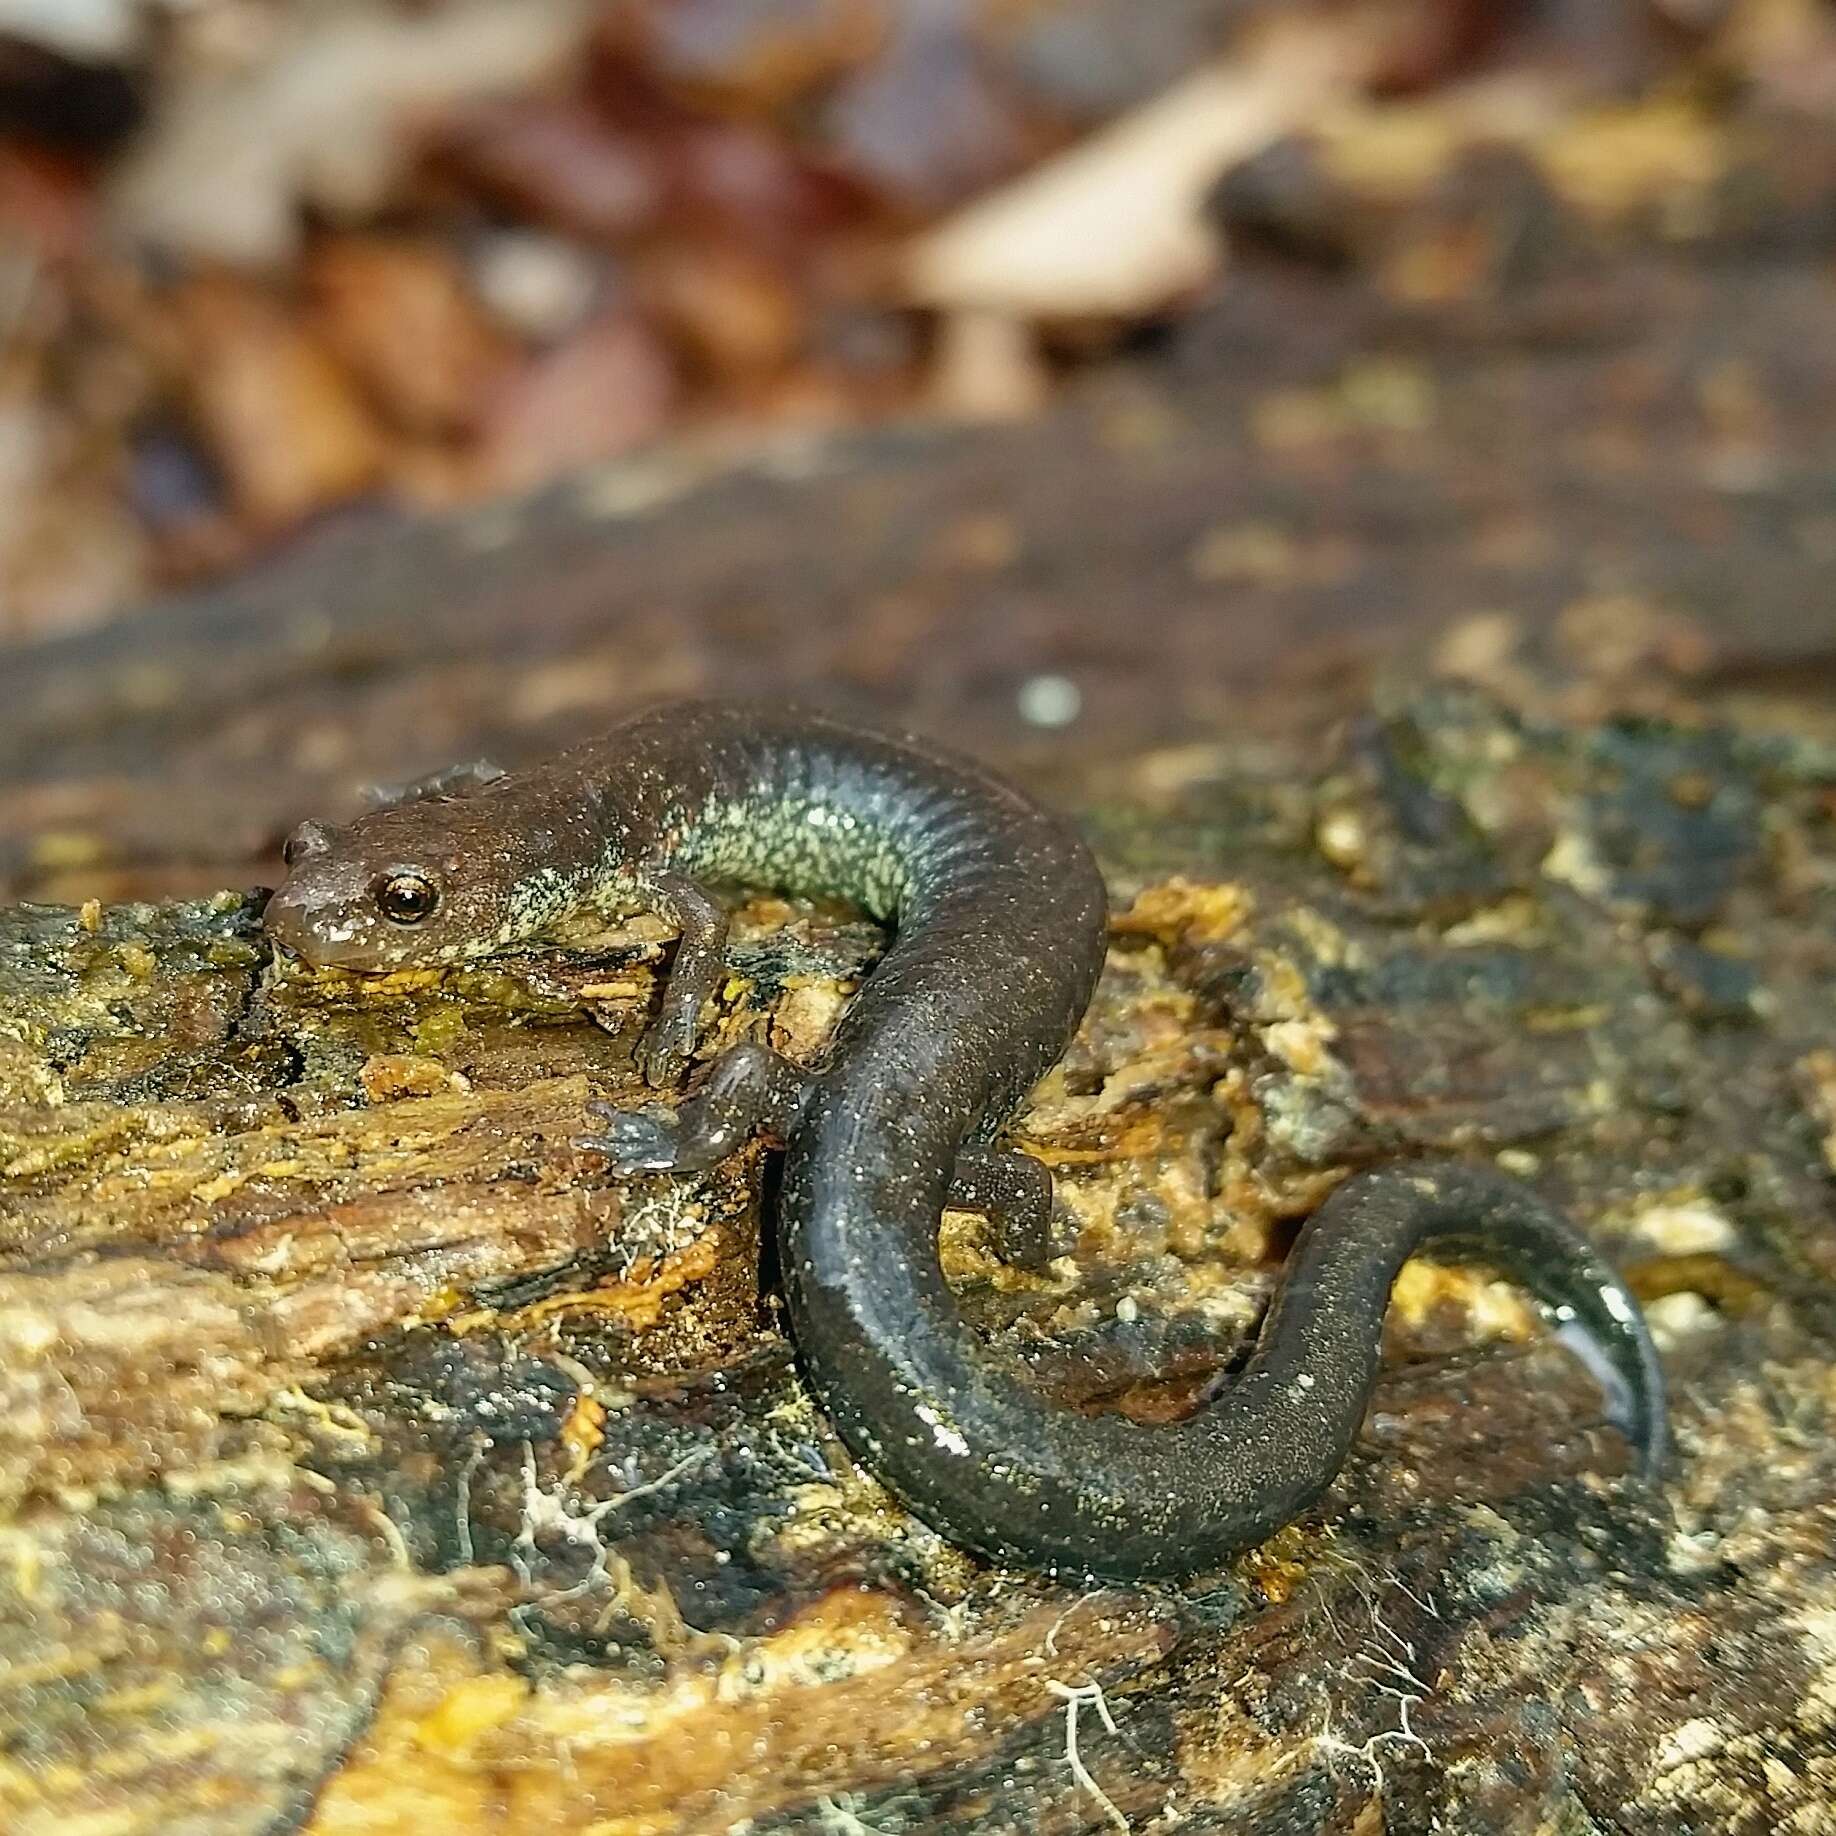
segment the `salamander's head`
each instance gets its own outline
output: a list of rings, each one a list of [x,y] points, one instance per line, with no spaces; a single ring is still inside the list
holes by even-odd
[[[539,838],[480,822],[476,798],[430,799],[371,812],[343,829],[309,820],[293,832],[283,852],[289,875],[265,908],[263,924],[273,942],[309,963],[371,973],[452,963],[477,957],[537,933],[570,902],[551,867],[538,864]]]

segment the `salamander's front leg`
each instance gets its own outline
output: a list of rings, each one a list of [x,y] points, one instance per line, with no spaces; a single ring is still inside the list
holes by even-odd
[[[717,1061],[703,1088],[683,1104],[678,1115],[623,1110],[595,1101],[588,1108],[607,1125],[603,1133],[581,1138],[576,1145],[605,1153],[619,1171],[657,1170],[690,1172],[708,1169],[740,1147],[753,1133],[785,1139],[808,1090],[807,1075],[789,1061],[757,1044],[734,1046]]]
[[[639,1069],[652,1087],[676,1081],[696,1043],[703,1006],[717,994],[724,973],[728,918],[725,909],[693,880],[675,873],[660,873],[643,883],[641,894],[656,911],[679,928],[679,940],[664,985],[660,1008],[637,1049]]]
[[[1050,1171],[1042,1162],[1020,1151],[967,1146],[959,1151],[947,1203],[953,1208],[984,1213],[994,1226],[1002,1258],[1019,1266],[1035,1270],[1043,1268],[1051,1258],[1050,1229],[1053,1186]]]

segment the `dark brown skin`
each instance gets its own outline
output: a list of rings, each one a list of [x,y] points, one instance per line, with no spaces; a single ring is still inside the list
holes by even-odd
[[[990,1211],[1012,1256],[1043,1257],[1051,1191],[1045,1168],[993,1139],[1078,1027],[1105,956],[1105,888],[1080,838],[998,779],[921,741],[887,736],[812,713],[718,702],[661,708],[515,778],[451,773],[340,831],[305,824],[289,846],[290,877],[268,906],[267,929],[284,951],[365,972],[461,960],[534,936],[572,906],[656,908],[682,927],[682,940],[642,1057],[651,1082],[673,1080],[692,1051],[701,1008],[722,974],[726,919],[704,879],[851,898],[897,929],[894,943],[842,1020],[823,1066],[806,1070],[752,1044],[727,1052],[675,1117],[607,1110],[599,1146],[623,1169],[703,1169],[761,1128],[787,1143],[779,1220],[785,1298],[798,1350],[815,1391],[853,1452],[929,1523],[983,1554],[1036,1567],[1129,1578],[1210,1568],[1289,1521],[1319,1497],[1344,1461],[1375,1382],[1381,1321],[1396,1271],[1424,1243],[1468,1254],[1524,1281],[1595,1370],[1649,1470],[1664,1457],[1662,1376],[1635,1302],[1610,1268],[1525,1185],[1483,1168],[1417,1164],[1349,1179],[1308,1223],[1250,1365],[1191,1420],[1156,1428],[1056,1409],[996,1365],[959,1313],[939,1266],[936,1229],[945,1202]]]

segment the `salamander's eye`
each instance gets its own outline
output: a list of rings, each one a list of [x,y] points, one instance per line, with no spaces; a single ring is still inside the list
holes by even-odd
[[[417,872],[401,871],[382,875],[374,884],[373,895],[378,908],[391,923],[403,926],[417,925],[431,915],[439,901],[438,889],[431,879]]]

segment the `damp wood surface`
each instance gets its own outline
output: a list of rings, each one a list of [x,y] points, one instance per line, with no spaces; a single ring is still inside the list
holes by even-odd
[[[525,508],[323,540],[262,577],[83,639],[8,654],[1,686],[0,1138],[0,1826],[23,1836],[532,1831],[618,1836],[809,1832],[1822,1832],[1836,1798],[1836,722],[1827,585],[1830,370],[1816,147],[1756,137],[1685,243],[1656,235],[1602,251],[1515,169],[1381,216],[1239,190],[1239,216],[1330,243],[1326,265],[1274,259],[1033,427],[888,433],[718,469],[667,459],[596,474]],[[1661,1487],[1638,1483],[1597,1388],[1512,1288],[1421,1262],[1399,1284],[1382,1383],[1351,1462],[1320,1508],[1230,1568],[1178,1587],[1088,1589],[983,1568],[929,1534],[848,1461],[801,1387],[771,1300],[769,1163],[755,1147],[703,1178],[618,1180],[576,1143],[590,1098],[639,1099],[629,1057],[667,951],[656,926],[579,930],[481,969],[378,981],[276,972],[248,896],[292,820],[355,808],[358,786],[479,753],[527,758],[644,695],[820,681],[854,705],[931,727],[1027,774],[1086,825],[1111,881],[1112,953],[1089,1020],[1014,1129],[1057,1177],[1052,1265],[1005,1267],[976,1218],[945,1218],[944,1263],[993,1356],[1067,1406],[1176,1417],[1243,1353],[1297,1223],[1348,1169],[1422,1151],[1494,1158],[1566,1208],[1645,1296],[1672,1386],[1677,1456]],[[813,1056],[881,940],[846,909],[748,898],[701,1058],[744,1036]],[[1514,259],[1426,302],[1410,252],[1484,249],[1475,219]]]
[[[664,952],[651,927],[588,931],[478,970],[362,980],[275,970],[247,899],[10,909],[0,916],[0,1545],[0,1809],[14,1831],[535,1830],[638,1836],[695,1831],[1595,1829],[1817,1830],[1836,1789],[1832,1165],[1836,1165],[1836,715],[1783,732],[1703,716],[1573,723],[1453,684],[1371,707],[1332,755],[1190,748],[1115,767],[1085,813],[1116,902],[1110,963],[1089,1019],[1014,1131],[1056,1173],[1055,1260],[1040,1274],[1003,1266],[977,1218],[945,1219],[944,1261],[994,1356],[1068,1406],[1174,1418],[1242,1353],[1296,1223],[1347,1169],[1406,1152],[1492,1156],[1560,1202],[1628,1272],[1649,1306],[1674,1391],[1677,1459],[1662,1487],[1638,1483],[1597,1388],[1517,1293],[1474,1270],[1413,1264],[1397,1290],[1382,1384],[1352,1460],[1322,1506],[1232,1567],[1182,1587],[1090,1588],[982,1568],[916,1524],[847,1459],[803,1390],[770,1300],[761,1148],[696,1179],[612,1179],[579,1137],[589,1096],[642,1100],[629,1060]],[[812,1056],[879,941],[845,910],[750,899],[703,1057],[744,1036]]]

